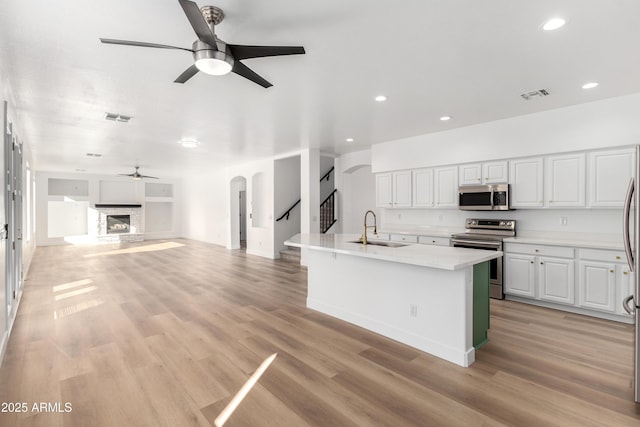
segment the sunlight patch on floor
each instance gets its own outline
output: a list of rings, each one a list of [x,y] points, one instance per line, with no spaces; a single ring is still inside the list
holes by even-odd
[[[65,290],[70,289],[88,284],[93,283],[93,279],[83,279],[76,281],[67,283],[55,286],[54,285],[52,289],[54,293],[56,293]]]
[[[72,291],[66,292],[65,293],[54,296],[54,300],[57,301],[73,297],[79,295],[85,294],[96,290],[99,288],[96,286],[91,286],[76,290]]]
[[[90,300],[86,301],[76,304],[68,306],[58,310],[54,310],[54,319],[57,320],[77,313],[88,309],[94,307],[98,306],[104,303],[103,299],[97,298]]]
[[[167,242],[161,243],[148,245],[116,250],[98,253],[94,254],[88,254],[83,257],[95,257],[99,256],[112,255],[134,253],[148,252],[157,251],[175,248],[185,246],[185,245],[180,243],[174,242]]]
[[[214,423],[216,427],[222,427],[238,406],[270,365],[276,357],[278,353],[274,353],[262,362],[260,366],[256,370],[229,403],[221,412],[215,420]]]

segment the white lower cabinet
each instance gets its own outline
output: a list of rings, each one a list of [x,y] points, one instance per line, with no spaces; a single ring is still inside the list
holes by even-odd
[[[579,290],[581,306],[596,310],[628,316],[622,305],[622,300],[632,293],[633,274],[629,269],[624,252],[620,251],[589,249],[581,249],[579,255],[580,285]]]
[[[557,308],[617,320],[630,317],[622,307],[622,300],[632,292],[633,276],[628,267],[625,256],[622,251],[513,243],[504,243],[504,292],[508,296],[530,299],[534,304],[538,301]]]
[[[525,297],[566,304],[573,304],[575,297],[574,289],[575,285],[574,276],[574,261],[570,259],[557,258],[513,253],[506,253],[504,257],[504,290],[505,294]],[[540,252],[544,250],[534,248],[533,251]],[[524,253],[530,250],[523,250]]]
[[[536,256],[509,253],[504,255],[503,261],[504,269],[504,293],[519,296],[534,298],[536,297],[535,275],[536,263]]]
[[[539,257],[538,262],[540,298],[542,300],[567,304],[574,304],[575,300],[574,262],[573,260],[557,258],[543,257]]]
[[[579,300],[582,307],[589,308],[611,312],[615,312],[615,295],[616,269],[614,264],[591,261],[579,261],[580,277],[580,287],[579,292],[580,296]]]

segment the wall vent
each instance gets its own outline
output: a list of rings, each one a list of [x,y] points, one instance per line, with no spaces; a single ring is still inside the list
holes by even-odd
[[[530,100],[537,97],[545,97],[549,95],[549,94],[548,90],[544,89],[540,89],[538,90],[530,91],[522,94],[520,95],[523,99],[528,100]]]
[[[130,116],[120,114],[112,113],[107,112],[106,114],[105,112],[105,119],[107,120],[128,123],[129,121],[132,117]]]

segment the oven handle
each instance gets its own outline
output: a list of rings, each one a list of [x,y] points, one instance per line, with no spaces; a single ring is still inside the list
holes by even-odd
[[[478,241],[466,240],[462,240],[452,239],[451,242],[454,247],[456,243],[458,243],[466,245],[475,245],[480,246],[484,248],[489,248],[497,250],[500,247],[501,243],[493,243]]]

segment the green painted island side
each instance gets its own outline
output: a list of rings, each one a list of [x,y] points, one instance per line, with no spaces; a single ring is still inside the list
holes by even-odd
[[[489,318],[489,290],[490,286],[489,265],[489,261],[474,265],[473,272],[473,345],[476,350],[488,342]]]

